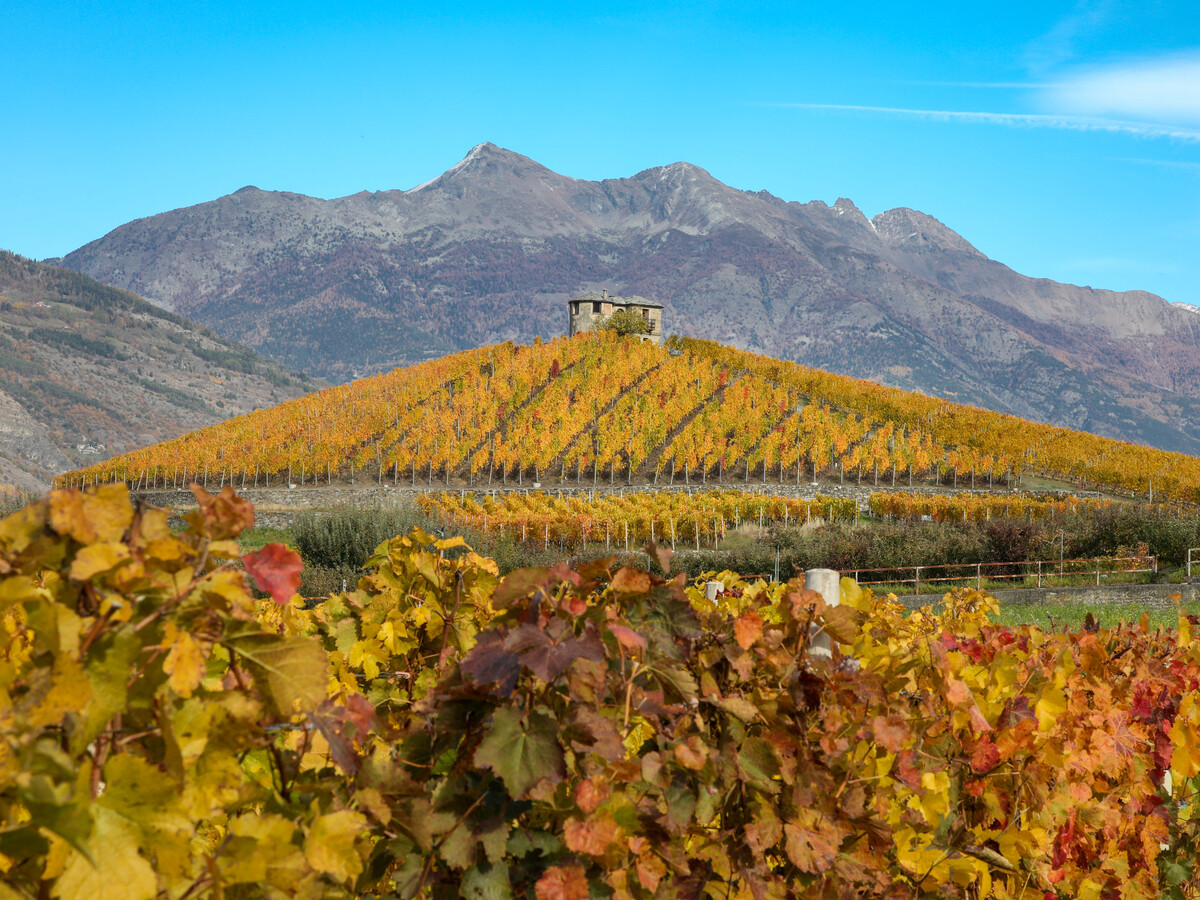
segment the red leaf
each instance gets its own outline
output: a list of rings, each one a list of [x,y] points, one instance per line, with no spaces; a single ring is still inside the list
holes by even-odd
[[[615,625],[608,625],[609,630],[617,639],[620,644],[626,649],[631,651],[640,650],[645,650],[647,645],[646,640],[631,629],[625,626]]]
[[[503,645],[508,652],[520,654],[521,663],[543,681],[550,682],[563,673],[574,660],[581,657],[595,661],[604,660],[604,650],[598,633],[592,623],[587,623],[582,637],[576,638],[573,631],[560,619],[554,619],[548,629],[543,629],[531,624],[522,625],[510,634]]]
[[[269,594],[278,605],[286,605],[298,590],[300,585],[303,562],[297,553],[283,544],[272,543],[253,553],[246,555],[242,560],[246,570],[250,573],[259,589]]]
[[[977,742],[971,754],[971,765],[975,772],[982,774],[989,772],[999,764],[1000,756],[998,748],[990,740],[984,739]]]

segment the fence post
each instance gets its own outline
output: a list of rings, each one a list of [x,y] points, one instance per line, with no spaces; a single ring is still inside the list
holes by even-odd
[[[914,580],[915,588],[915,594],[920,595],[920,574],[921,566],[916,566],[918,567],[914,567],[915,571],[915,576]]]
[[[981,590],[981,564],[977,564],[977,590]]]
[[[1039,559],[1038,564],[1037,584],[1038,588],[1042,588],[1042,563]]]
[[[840,604],[840,573],[830,569],[810,569],[805,572],[805,588],[819,593],[827,605],[836,606]],[[812,625],[810,629],[811,638],[809,648],[813,655],[832,658],[830,636],[824,632],[813,634],[818,626]]]
[[[1100,584],[1100,559],[1096,557],[1095,561],[1096,565],[1096,585],[1099,586]]]

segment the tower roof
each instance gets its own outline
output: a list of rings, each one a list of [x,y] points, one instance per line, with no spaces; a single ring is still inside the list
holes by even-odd
[[[637,295],[622,297],[611,295],[606,292],[592,290],[572,298],[569,302],[581,301],[590,302],[607,302],[617,306],[636,306],[663,309],[663,305],[641,296]]]

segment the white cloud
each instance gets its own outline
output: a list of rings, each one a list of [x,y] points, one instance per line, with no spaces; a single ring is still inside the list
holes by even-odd
[[[1077,45],[1092,35],[1108,27],[1114,12],[1114,0],[1077,0],[1074,10],[1068,15],[1061,19],[1047,32],[1034,40],[1025,48],[1025,66],[1033,73],[1038,74],[1056,70],[1076,57],[1078,53]]]
[[[966,121],[1020,127],[1034,127],[1130,134],[1143,137],[1162,137],[1191,142],[1200,142],[1200,130],[1171,124],[1120,120],[1088,116],[1056,114],[1001,113],[982,111],[960,111],[835,104],[783,103],[774,105],[795,108],[843,111],[921,118],[944,121]]]
[[[1085,116],[1108,116],[1180,123],[1200,123],[1200,53],[1123,63],[1083,70],[1058,78],[1042,92],[1039,100],[1042,110]]]

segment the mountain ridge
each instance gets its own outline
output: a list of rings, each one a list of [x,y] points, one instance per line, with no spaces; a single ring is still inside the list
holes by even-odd
[[[710,337],[761,353],[1108,435],[1199,453],[1200,318],[1147,292],[1112,292],[1025,277],[984,254],[934,216],[902,207],[867,218],[848,198],[803,203],[725,185],[697,165],[678,162],[599,182],[569,178],[517,153],[483,142],[443,174],[410,189],[364,192],[330,200],[247,187],[219,199],[130,222],[66,256],[62,263],[177,310],[292,366],[338,380],[501,340],[525,341],[566,331],[565,301],[574,294],[601,287],[652,297],[665,305],[667,331]]]

